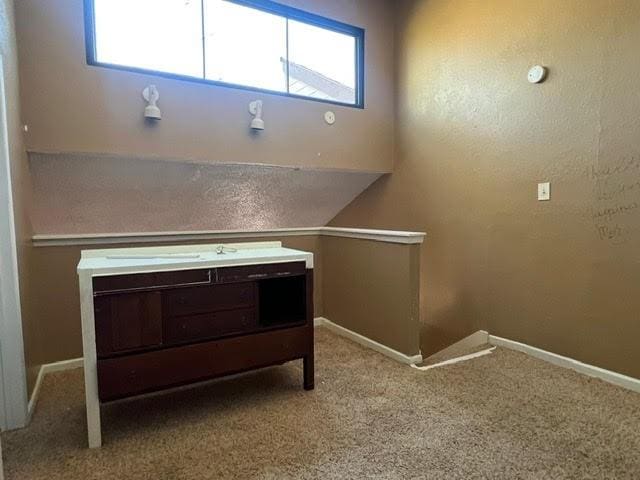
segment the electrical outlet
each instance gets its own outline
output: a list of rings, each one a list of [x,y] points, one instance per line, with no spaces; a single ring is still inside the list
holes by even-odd
[[[549,181],[544,183],[539,183],[538,186],[538,200],[541,201],[549,201],[550,199],[550,185]]]

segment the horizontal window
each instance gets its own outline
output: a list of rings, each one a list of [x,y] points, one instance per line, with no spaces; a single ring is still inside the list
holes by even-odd
[[[167,76],[183,79],[360,107],[364,107],[364,30],[355,27],[266,0],[85,0],[87,44],[87,60],[89,64]]]

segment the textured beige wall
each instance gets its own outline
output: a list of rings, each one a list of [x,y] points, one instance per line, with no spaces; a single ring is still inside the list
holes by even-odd
[[[107,233],[220,230],[255,230],[281,228],[315,227],[325,225],[346,205],[378,178],[381,174],[352,171],[313,169],[242,164],[199,164],[132,158],[116,158],[100,155],[38,154],[30,153],[29,161],[33,191],[31,217],[34,231],[38,234]]]
[[[640,115],[638,80],[640,73],[640,3],[635,0],[581,0],[521,2],[510,0],[409,0],[401,3],[397,33],[397,154],[394,174],[377,182],[337,217],[331,224],[419,230],[428,232],[422,254],[423,354],[431,353],[480,328],[603,367],[640,378],[640,295]],[[526,82],[527,69],[538,62],[551,68],[547,83],[533,86]],[[552,181],[552,202],[536,202],[536,183]]]
[[[21,0],[16,2],[24,121],[31,127],[26,143],[29,150],[44,152],[88,152],[146,156],[207,162],[233,162],[340,168],[384,172],[391,170],[393,143],[393,68],[391,4],[385,0],[288,0],[283,3],[366,28],[366,110],[343,107],[296,99],[87,66],[85,53],[82,0]],[[156,83],[161,94],[160,106],[165,116],[160,123],[150,128],[142,119],[144,102],[140,91],[150,83]],[[248,103],[257,98],[263,98],[267,129],[259,135],[250,135]],[[338,120],[331,128],[324,123],[323,116],[328,109],[335,110]]]
[[[419,260],[420,246],[396,244],[332,237],[321,237],[323,257],[323,311],[326,318],[337,324],[412,357],[420,351],[419,339],[420,324],[419,313]]]
[[[31,287],[28,274],[31,260],[31,246],[30,242],[31,230],[28,213],[31,190],[27,159],[25,151],[20,118],[19,85],[16,42],[15,37],[13,4],[12,0],[0,0],[0,54],[3,58],[7,116],[7,123],[15,218],[23,321],[23,331],[29,392],[33,387],[39,366],[34,363],[34,344],[37,333],[33,323],[30,301]]]
[[[110,245],[93,245],[88,247],[73,246],[63,247],[38,247],[33,249],[33,262],[32,276],[34,288],[30,298],[34,315],[37,320],[40,342],[34,347],[38,362],[42,364],[82,357],[82,346],[79,289],[76,269],[82,249],[95,249],[110,248]],[[320,238],[316,236],[302,236],[280,238],[284,246],[314,253],[314,300],[316,316],[322,316],[322,256]],[[233,239],[231,243],[280,240],[276,238]],[[132,247],[153,246],[153,244],[137,244]],[[216,243],[220,242],[204,241],[206,242],[183,242],[181,243]],[[117,245],[116,248],[126,247],[129,245]]]

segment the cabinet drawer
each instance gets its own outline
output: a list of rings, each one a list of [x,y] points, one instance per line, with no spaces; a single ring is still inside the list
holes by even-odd
[[[171,317],[164,320],[164,341],[165,345],[204,340],[215,338],[237,333],[248,333],[257,329],[255,309],[244,309],[242,310],[229,310],[190,316]]]
[[[218,269],[217,276],[218,282],[223,283],[248,281],[252,281],[271,278],[285,277],[299,275],[304,275],[306,271],[306,266],[305,262],[290,262],[283,263],[222,268]]]
[[[274,332],[270,332],[166,349],[157,351],[98,361],[98,375],[99,397],[101,401],[111,400],[222,376],[281,363],[303,357],[313,352],[313,327],[301,327]]]
[[[185,271],[163,272],[121,275],[101,277],[94,277],[93,282],[94,292],[96,296],[108,294],[147,290],[158,290],[168,288],[174,288],[187,287],[197,285],[207,285],[212,283],[212,279],[215,278],[215,273],[210,270],[187,270]]]
[[[101,356],[162,345],[162,320],[161,299],[160,292],[151,293],[137,293],[107,296],[96,298],[94,303],[97,353]]]
[[[205,287],[188,288],[163,292],[163,309],[165,317],[200,314],[218,311],[253,307],[255,303],[255,283],[242,283],[240,284],[217,285]]]

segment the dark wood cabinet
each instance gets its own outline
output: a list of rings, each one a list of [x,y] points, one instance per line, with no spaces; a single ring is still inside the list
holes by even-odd
[[[99,277],[93,279],[99,399],[103,402],[300,359],[304,360],[304,389],[313,389],[313,270],[306,269],[304,261],[288,263]]]
[[[162,345],[162,319],[161,294],[157,292],[145,292],[101,297],[96,299],[95,304],[96,330],[96,344],[99,357],[113,354]]]
[[[309,355],[309,332],[302,329],[287,329],[280,331],[274,331],[193,344],[134,355],[102,360],[98,365],[99,390],[101,399],[115,399],[127,396],[200,381],[281,363],[300,358],[306,359]],[[305,382],[305,389],[313,388],[313,382]]]

